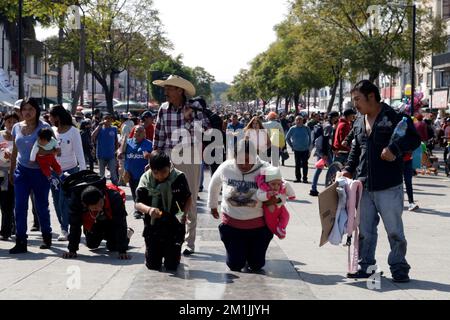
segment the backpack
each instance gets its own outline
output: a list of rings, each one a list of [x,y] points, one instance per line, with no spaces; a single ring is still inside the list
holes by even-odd
[[[222,131],[223,122],[220,116],[216,113],[211,111],[208,107],[206,101],[202,98],[204,97],[197,97],[189,100],[189,105],[194,111],[195,112],[202,112],[208,119],[211,125],[211,128],[216,129]]]
[[[112,190],[119,192],[121,197],[122,197],[124,204],[126,203],[126,195],[124,191],[125,190],[123,190],[117,186],[111,183],[107,183],[106,186],[107,189]]]
[[[221,117],[216,113],[211,111],[208,107],[206,101],[202,98],[204,97],[195,97],[197,98],[190,99],[189,102],[189,106],[193,109],[195,113],[200,112],[204,113],[202,114],[207,117],[210,123],[212,129],[218,130],[222,132],[223,125],[223,121]],[[204,146],[206,146],[213,142],[211,141],[205,141],[203,142]]]

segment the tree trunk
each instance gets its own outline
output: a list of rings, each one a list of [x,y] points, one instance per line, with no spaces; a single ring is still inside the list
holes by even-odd
[[[296,94],[294,94],[294,98],[293,96],[295,108],[297,115],[299,111],[299,109],[300,93]]]
[[[115,72],[111,72],[109,76],[109,80],[110,84],[109,83],[109,88],[108,93],[105,89],[105,96],[107,104],[107,109],[109,113],[113,115],[114,113],[113,105],[114,89]]]
[[[333,110],[332,109],[335,99],[338,85],[339,85],[339,77],[335,77],[334,83],[332,88],[331,89],[330,94],[331,92],[331,96],[327,109],[327,113],[329,113]]]
[[[61,106],[63,102],[62,93],[62,63],[61,58],[58,58],[57,65],[57,103]],[[59,45],[61,45],[64,39],[63,40],[64,35],[64,31],[62,27],[59,28],[58,40]],[[61,21],[64,18],[60,18]]]
[[[290,97],[286,97],[285,100],[285,113],[287,114],[289,113],[289,109],[290,99],[291,101]]]
[[[262,101],[263,103],[263,113],[265,114],[266,109],[267,101],[263,99]]]
[[[80,34],[80,51],[79,66],[78,83],[74,96],[71,109],[72,114],[75,114],[80,96],[84,95],[83,94],[84,84],[85,65],[86,51],[86,47],[85,28],[84,23],[81,23]]]
[[[377,86],[379,86],[379,71],[375,71],[377,72],[373,72],[369,73],[369,81],[373,83],[376,83]]]

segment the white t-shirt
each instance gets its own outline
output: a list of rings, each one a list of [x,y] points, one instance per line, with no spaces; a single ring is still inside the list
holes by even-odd
[[[66,132],[62,134],[58,133],[57,127],[53,127],[53,129],[55,136],[59,143],[59,147],[61,148],[61,156],[57,157],[57,159],[63,171],[69,170],[74,168],[78,166],[80,170],[85,170],[86,166],[80,133],[78,129],[74,127],[72,127]]]
[[[3,161],[3,151],[1,151],[3,149],[5,149],[11,152],[13,148],[13,141],[8,141],[4,139],[3,135],[0,134],[0,165],[1,168],[9,168],[10,164],[10,162],[9,160]]]

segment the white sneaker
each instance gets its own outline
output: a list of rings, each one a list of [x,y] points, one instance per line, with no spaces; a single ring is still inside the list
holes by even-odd
[[[62,230],[61,233],[57,239],[59,241],[68,241],[68,232],[64,230]]]
[[[134,230],[132,228],[128,228],[127,231],[127,238],[130,239],[131,239],[131,238],[133,235],[134,234]]]
[[[418,209],[419,207],[418,205],[414,203],[410,203],[408,207],[408,211],[414,211]]]

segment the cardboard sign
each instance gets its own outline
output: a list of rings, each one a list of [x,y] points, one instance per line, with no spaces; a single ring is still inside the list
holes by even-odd
[[[319,210],[322,228],[322,231],[320,241],[320,247],[324,245],[328,242],[328,238],[333,228],[336,216],[337,209],[339,200],[337,190],[338,183],[336,182],[319,194]]]

